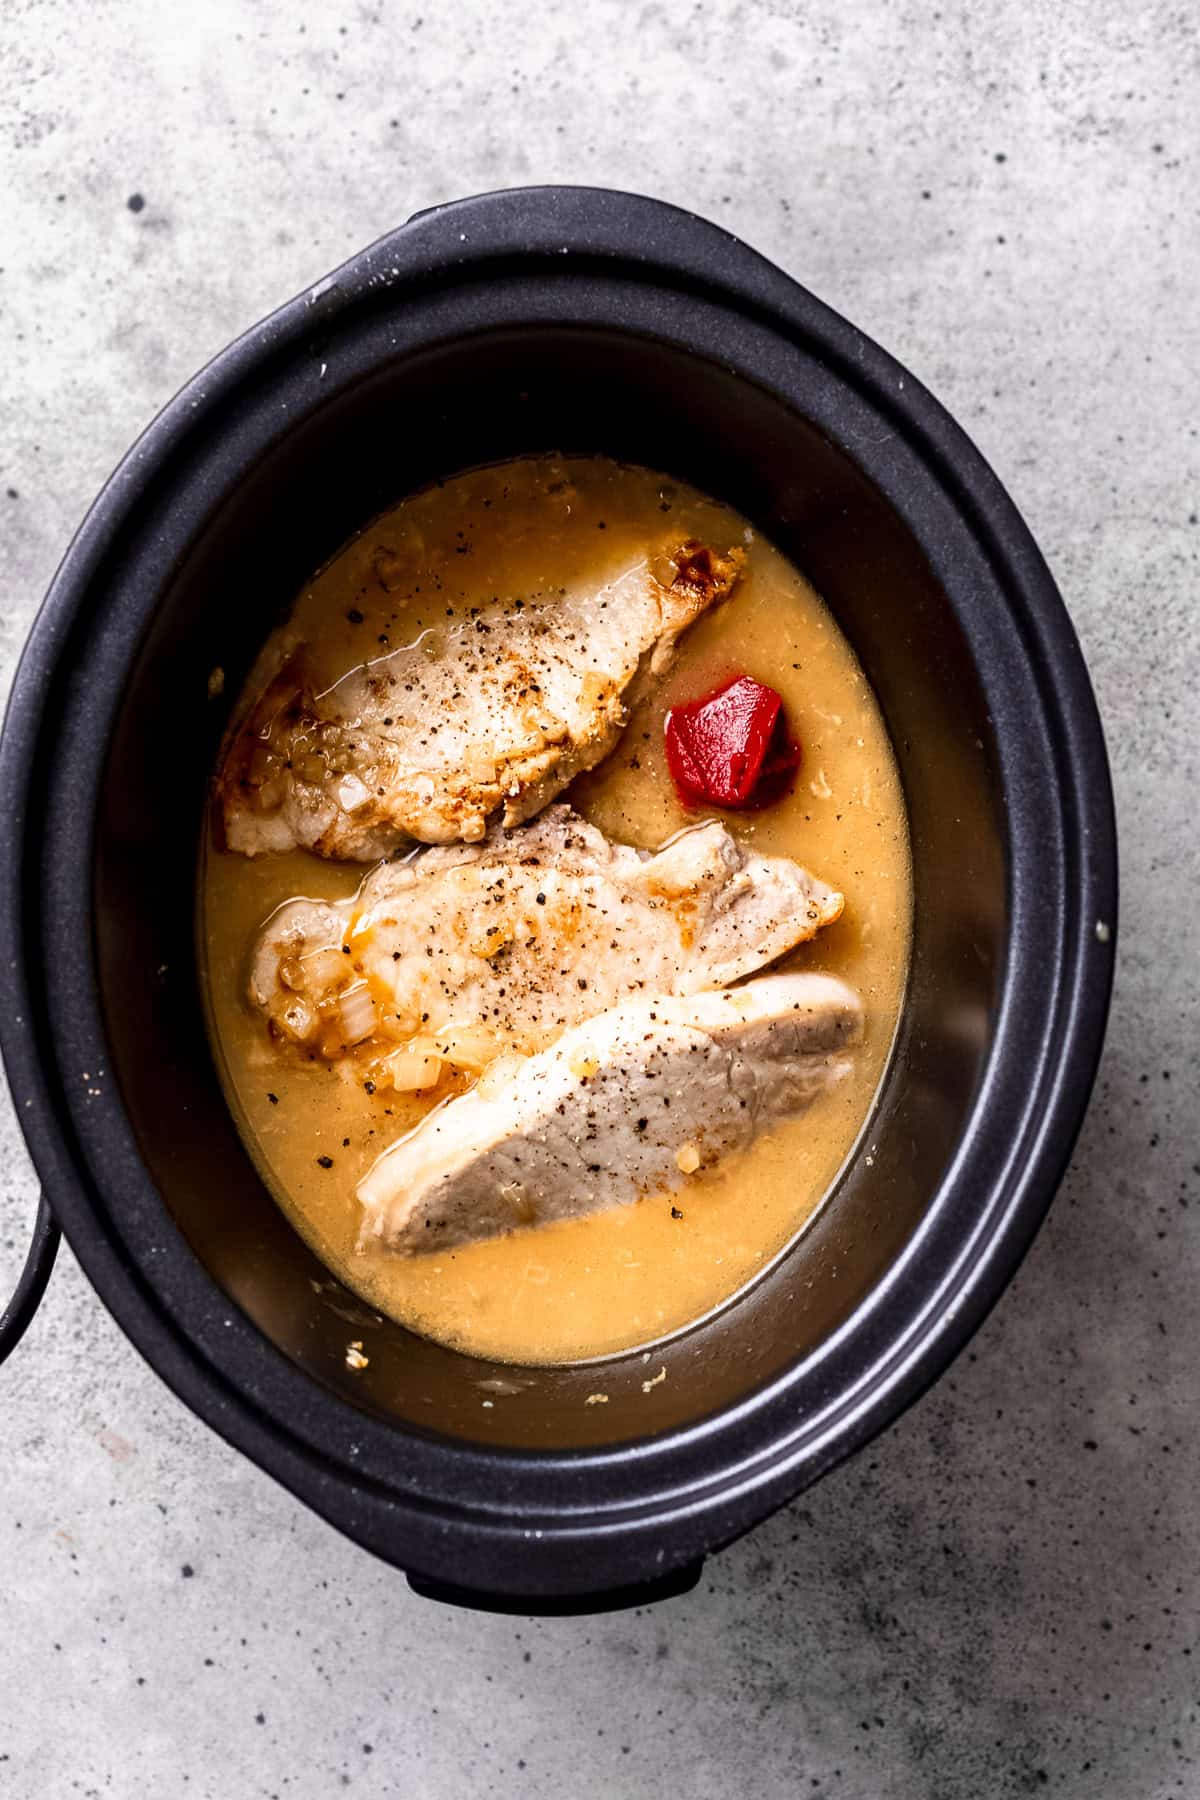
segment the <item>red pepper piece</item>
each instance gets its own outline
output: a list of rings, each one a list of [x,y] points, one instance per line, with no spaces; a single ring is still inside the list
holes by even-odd
[[[664,726],[668,763],[677,792],[686,807],[707,804],[730,808],[758,808],[774,802],[785,793],[801,755],[800,745],[791,739],[781,698],[776,691],[742,675],[698,700],[670,709]]]

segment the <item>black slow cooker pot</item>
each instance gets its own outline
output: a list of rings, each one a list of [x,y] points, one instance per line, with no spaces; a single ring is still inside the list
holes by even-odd
[[[1115,838],[1104,743],[1078,644],[1050,577],[1015,508],[963,433],[920,385],[867,338],[726,232],[662,204],[615,192],[551,188],[501,192],[420,214],[247,333],[187,385],[135,445],[95,503],[54,581],[15,679],[0,749],[0,1029],[12,1093],[46,1195],[30,1267],[0,1331],[8,1347],[32,1311],[61,1226],[104,1302],[153,1367],[200,1416],[333,1524],[441,1596],[517,1611],[563,1611],[641,1601],[691,1584],[705,1555],[743,1533],[891,1421],[957,1353],[1012,1274],[1053,1195],[1085,1109],[1107,1013],[1115,934]],[[206,1037],[195,955],[195,885],[208,778],[229,707],[264,636],[307,575],[374,514],[432,477],[546,448],[602,452],[669,470],[739,507],[799,564],[830,604],[867,670],[894,737],[910,814],[916,891],[911,981],[899,1039],[860,1153],[815,1222],[780,1263],[739,1301],[654,1354],[669,1376],[647,1390],[641,1354],[563,1370],[497,1369],[378,1321],[332,1279],[275,1208],[232,1124]],[[346,1366],[347,1338],[363,1339],[368,1368]]]

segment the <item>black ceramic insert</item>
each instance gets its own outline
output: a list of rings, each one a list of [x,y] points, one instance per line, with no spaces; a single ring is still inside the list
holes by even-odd
[[[1115,841],[1103,740],[1078,646],[1049,574],[1013,505],[966,437],[916,381],[860,333],[724,231],[656,202],[599,190],[529,189],[484,196],[417,217],[249,332],[190,383],[148,430],[99,497],[56,577],[18,673],[0,747],[0,1033],[19,1113],[52,1208],[103,1300],[158,1371],[200,1415],[343,1531],[449,1597],[532,1610],[623,1603],[684,1585],[702,1556],[740,1534],[881,1428],[946,1366],[1010,1277],[1052,1196],[1085,1109],[1107,1012],[1115,929]],[[740,508],[799,564],[829,603],[871,678],[896,744],[912,825],[917,914],[909,995],[898,1046],[860,1157],[795,1250],[746,1297],[654,1356],[669,1378],[646,1393],[640,1354],[578,1369],[504,1371],[511,1393],[480,1386],[501,1372],[377,1321],[329,1278],[266,1194],[226,1109],[205,1031],[195,956],[195,885],[209,774],[229,707],[262,640],[305,577],[375,513],[427,481],[503,457],[548,449],[605,453],[666,469]],[[368,1369],[346,1368],[347,1338],[363,1338]]]

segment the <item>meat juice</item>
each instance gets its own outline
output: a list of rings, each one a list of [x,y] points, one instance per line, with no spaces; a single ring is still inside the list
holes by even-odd
[[[912,879],[903,795],[886,729],[869,685],[827,608],[791,562],[736,513],[672,478],[600,458],[545,457],[476,470],[410,497],[349,542],[298,597],[286,630],[304,643],[314,679],[331,685],[357,664],[419,640],[443,618],[501,594],[543,596],[570,581],[606,582],[684,538],[745,550],[744,575],[730,598],[690,627],[661,686],[636,706],[617,749],[597,768],[576,778],[563,797],[610,838],[652,851],[699,818],[715,815],[738,840],[760,852],[790,857],[845,894],[845,913],[772,970],[821,970],[841,977],[861,995],[867,1023],[850,1078],[713,1170],[700,1171],[675,1192],[448,1250],[408,1256],[360,1240],[356,1185],[384,1149],[445,1097],[370,1089],[340,1065],[279,1050],[246,995],[248,949],[267,916],[296,894],[337,901],[353,895],[367,870],[297,850],[250,859],[207,846],[201,874],[199,927],[212,1037],[231,1107],[265,1181],[281,1208],[323,1261],[372,1306],[410,1328],[490,1360],[521,1363],[573,1362],[655,1342],[714,1312],[772,1264],[814,1215],[862,1134],[894,1039],[907,973]],[[759,810],[685,811],[672,781],[664,744],[665,715],[743,673],[779,692],[801,757],[790,792]]]

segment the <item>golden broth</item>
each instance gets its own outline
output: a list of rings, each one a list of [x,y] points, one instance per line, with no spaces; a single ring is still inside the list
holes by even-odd
[[[745,575],[732,597],[688,632],[662,688],[635,710],[621,744],[601,767],[577,779],[565,797],[610,837],[652,849],[695,818],[679,805],[666,768],[662,729],[666,710],[743,671],[779,690],[805,754],[793,793],[765,811],[719,815],[737,838],[798,861],[846,894],[844,917],[780,965],[839,974],[863,996],[867,1026],[852,1076],[807,1111],[673,1194],[448,1251],[409,1256],[358,1243],[357,1181],[386,1146],[430,1110],[431,1096],[369,1093],[328,1065],[277,1052],[245,994],[247,951],[266,916],[294,894],[340,899],[353,893],[366,870],[297,851],[253,860],[211,849],[203,860],[201,928],[213,1034],[234,1114],[279,1205],[328,1266],[377,1309],[409,1327],[489,1359],[543,1364],[596,1357],[652,1341],[692,1323],[730,1298],[775,1258],[819,1206],[866,1120],[888,1056],[905,987],[911,900],[908,836],[900,783],[883,721],[864,675],[825,606],[793,566],[734,511],[649,471],[596,458],[535,458],[474,472],[408,498],[345,547],[298,597],[288,628],[307,642],[318,687],[364,658],[414,640],[436,619],[498,593],[531,594],[585,576],[601,583],[664,544],[688,536],[746,547]],[[383,554],[390,593],[378,579]]]

